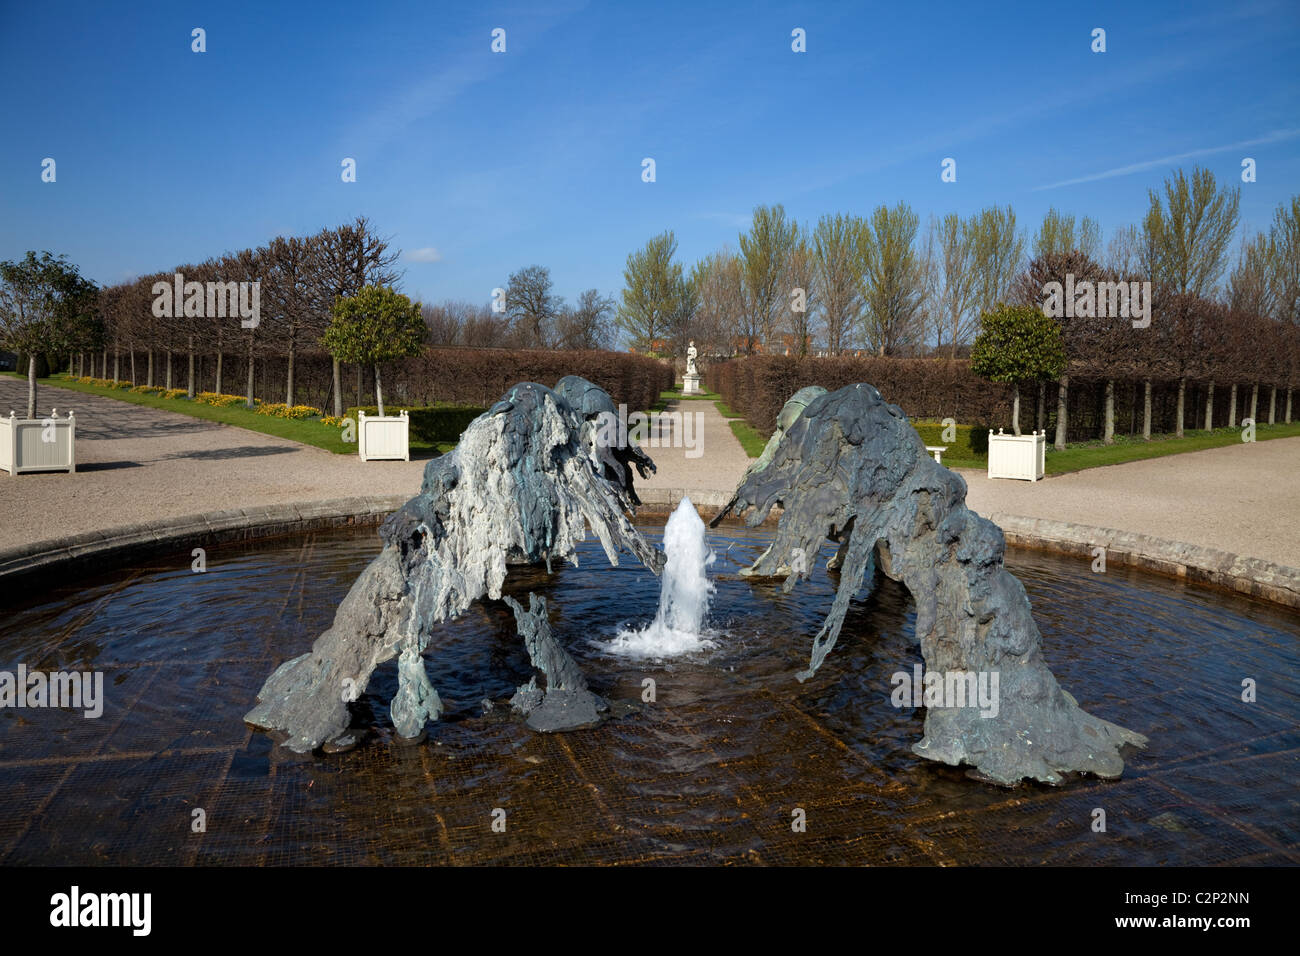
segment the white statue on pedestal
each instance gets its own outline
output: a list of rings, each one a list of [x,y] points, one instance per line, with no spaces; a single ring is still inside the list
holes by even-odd
[[[697,355],[697,351],[692,340],[689,344],[687,352],[687,359],[686,370],[687,374],[694,375],[698,374],[695,361]]]

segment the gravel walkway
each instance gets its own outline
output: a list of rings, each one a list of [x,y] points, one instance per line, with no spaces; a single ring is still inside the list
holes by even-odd
[[[60,418],[75,410],[77,472],[25,473],[16,477],[0,470],[0,549],[34,541],[153,520],[235,508],[355,496],[418,492],[425,462],[368,462],[248,430],[60,388],[41,386],[38,391],[38,415],[56,408]],[[0,414],[26,413],[27,383],[3,376],[0,380]]]
[[[989,479],[983,470],[958,469],[968,484],[967,504],[980,514],[1011,514],[1123,530],[1253,557],[1300,569],[1300,436],[1230,446],[1075,472],[1035,482]]]

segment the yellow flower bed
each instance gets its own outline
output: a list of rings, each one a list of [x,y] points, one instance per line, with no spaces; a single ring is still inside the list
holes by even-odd
[[[257,409],[258,414],[288,419],[304,419],[322,415],[321,410],[311,406],[301,405],[289,406],[283,403],[268,403],[260,405]]]
[[[200,392],[195,399],[196,402],[217,407],[226,407],[246,403],[245,397],[211,392]]]

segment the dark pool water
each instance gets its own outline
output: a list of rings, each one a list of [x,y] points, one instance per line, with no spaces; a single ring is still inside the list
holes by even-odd
[[[994,788],[912,754],[925,712],[890,705],[890,675],[921,661],[911,635],[915,609],[902,586],[889,582],[850,610],[839,644],[812,681],[795,681],[833,594],[824,571],[790,595],[734,574],[766,547],[767,533],[729,526],[714,535],[716,649],[669,662],[632,661],[603,653],[598,643],[654,617],[660,582],[633,562],[611,569],[594,543],[582,549],[580,568],[512,571],[510,594],[538,590],[551,602],[553,629],[621,715],[595,729],[558,735],[532,734],[501,705],[531,672],[508,609],[496,601],[477,606],[436,635],[425,660],[449,711],[419,747],[392,744],[386,704],[396,685],[395,663],[381,668],[362,704],[377,730],[365,747],[338,757],[289,755],[241,722],[266,676],[281,661],[306,650],[379,545],[373,528],[209,549],[207,573],[192,573],[189,551],[140,567],[9,596],[0,638],[0,670],[101,671],[105,709],[96,720],[62,709],[0,709],[0,864],[517,864],[560,863],[1183,864],[1300,862],[1300,617],[1266,604],[1120,569],[1094,575],[1086,562],[1012,551],[1007,564],[1027,587],[1053,672],[1088,711],[1149,736],[1149,750],[1131,753],[1121,781],[1076,778],[1063,787]],[[1241,702],[1244,678],[1257,681],[1257,701]],[[656,701],[642,701],[646,678],[655,681]],[[1092,829],[1098,808],[1105,812],[1105,833]]]

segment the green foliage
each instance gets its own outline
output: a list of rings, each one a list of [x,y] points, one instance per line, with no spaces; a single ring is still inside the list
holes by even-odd
[[[984,456],[988,455],[988,442],[990,427],[985,423],[977,423],[971,427],[968,439],[968,445],[973,454]]]
[[[371,366],[400,358],[419,355],[423,347],[426,330],[419,303],[413,303],[405,296],[388,287],[366,285],[354,297],[337,299],[332,310],[332,319],[322,338],[322,344],[330,354],[341,361]]]
[[[399,415],[404,409],[408,414],[411,441],[432,445],[457,443],[461,435],[471,422],[486,410],[480,407],[456,405],[439,405],[427,407],[393,406],[386,408],[386,414],[393,416]],[[375,416],[379,414],[376,406],[358,406],[347,409],[347,416],[357,421],[359,411],[364,411],[367,416]]]
[[[47,251],[38,254],[29,250],[23,260],[0,262],[0,345],[13,352],[62,355],[70,351],[97,348],[102,341],[102,324],[95,315],[98,286],[80,275],[78,269],[62,255],[56,257]]]
[[[971,368],[974,373],[990,381],[1015,384],[1050,380],[1060,377],[1066,366],[1066,357],[1059,323],[1033,306],[1009,306],[1001,305],[981,317],[982,328],[974,343],[971,354]]]
[[[643,248],[628,255],[625,267],[622,300],[615,317],[616,326],[627,335],[633,346],[642,351],[651,350],[656,342],[670,337],[695,309],[696,295],[694,284],[685,276],[682,264],[672,261],[678,245],[672,230],[651,238]]]

